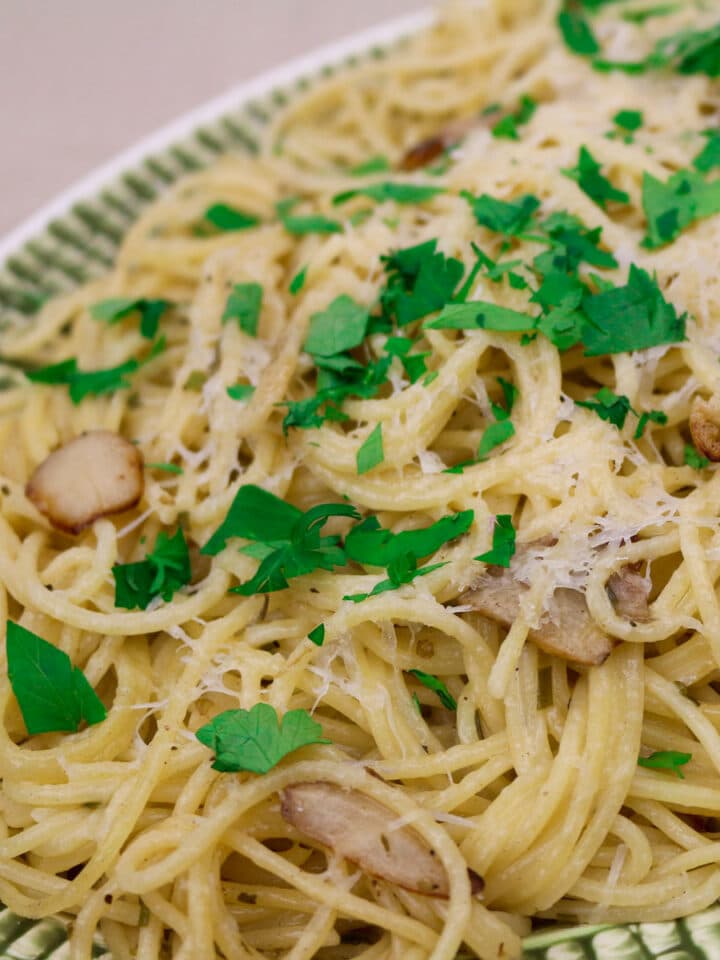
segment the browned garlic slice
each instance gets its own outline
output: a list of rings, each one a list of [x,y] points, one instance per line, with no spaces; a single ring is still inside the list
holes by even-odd
[[[359,866],[367,873],[395,884],[403,889],[430,896],[444,898],[449,897],[449,886],[446,874],[434,851],[429,848],[418,833],[409,826],[396,826],[400,815],[357,790],[344,789],[328,781],[293,784],[281,792],[283,818],[303,833]]]
[[[720,401],[714,397],[707,401],[697,396],[692,405],[689,420],[689,427],[693,442],[698,451],[713,462],[720,462]]]
[[[136,505],[142,496],[144,484],[142,455],[136,447],[118,434],[103,429],[82,434],[51,453],[34,471],[26,486],[26,495],[55,527],[71,533],[77,533],[89,526],[97,519],[123,511]]]
[[[435,160],[441,157],[446,150],[457,145],[472,128],[479,125],[480,121],[468,118],[464,120],[459,120],[445,128],[436,134],[429,136],[408,149],[400,160],[399,167],[402,171],[410,172],[426,166]]]
[[[627,564],[609,578],[606,587],[618,615],[634,622],[646,622],[650,620],[650,613],[648,603],[651,586],[649,580],[642,576],[635,565]]]
[[[612,649],[612,642],[596,625],[589,613],[584,593],[578,590],[558,587],[550,600],[545,617],[539,627],[529,630],[528,637],[539,647],[546,652],[575,662],[590,665],[601,665],[608,657]],[[490,567],[477,585],[460,597],[459,603],[469,606],[489,619],[509,627],[519,615],[522,595],[530,589],[526,584],[515,579],[511,569]]]

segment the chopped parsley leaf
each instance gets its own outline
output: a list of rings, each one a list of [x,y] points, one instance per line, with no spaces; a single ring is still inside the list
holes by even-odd
[[[707,138],[707,142],[704,148],[693,160],[693,164],[696,169],[704,173],[709,172],[710,170],[720,166],[720,131],[711,130],[704,133]]]
[[[643,9],[624,11],[621,15],[622,19],[631,23],[640,25],[652,18],[669,15],[680,9],[680,4],[676,3],[669,3]]]
[[[206,210],[204,216],[205,221],[221,231],[236,231],[248,229],[258,225],[260,221],[258,217],[222,203],[212,205]]]
[[[365,338],[369,320],[368,310],[357,303],[349,296],[341,294],[323,311],[312,315],[308,336],[303,347],[307,352],[320,357],[331,357],[358,346]]]
[[[299,236],[314,233],[327,234],[342,233],[343,229],[342,224],[318,214],[310,215],[300,215],[286,214],[280,218],[287,232]]]
[[[165,341],[162,337],[157,340],[148,354],[143,360],[132,358],[114,367],[91,371],[80,371],[77,367],[77,361],[74,357],[53,365],[26,372],[26,377],[33,382],[51,385],[67,385],[72,403],[78,405],[87,395],[100,395],[131,387],[127,377],[152,360],[165,349]]]
[[[388,171],[391,169],[391,165],[387,157],[383,155],[376,155],[350,169],[349,173],[353,176],[365,176]]]
[[[213,768],[223,772],[249,771],[260,774],[267,773],[289,754],[310,744],[327,744],[331,741],[321,736],[323,728],[303,709],[290,710],[279,720],[275,709],[267,703],[259,702],[249,710],[235,709],[224,711],[196,732],[197,739],[215,753]]]
[[[429,565],[425,567],[417,568],[417,558],[410,554],[400,558],[388,566],[387,571],[389,575],[388,579],[381,581],[368,593],[363,593],[343,596],[343,599],[357,603],[385,592],[396,590],[402,585],[412,582],[415,578],[426,575],[444,566],[444,562]]]
[[[515,435],[515,429],[513,423],[508,419],[500,419],[486,428],[481,438],[478,450],[478,461],[484,460],[491,451],[504,443]]]
[[[382,182],[342,192],[334,196],[332,201],[334,205],[342,204],[358,196],[363,196],[378,202],[393,201],[399,204],[419,204],[431,199],[441,193],[445,192],[444,188],[433,186],[402,183]]]
[[[580,148],[578,163],[576,167],[563,169],[562,173],[569,178],[577,182],[581,190],[604,210],[608,201],[612,201],[624,204],[629,203],[630,198],[627,193],[616,188],[611,183],[601,172],[602,167],[595,159],[586,146]]]
[[[182,475],[184,472],[183,468],[170,462],[146,462],[145,467],[149,469],[153,469],[177,475]]]
[[[648,233],[642,244],[646,248],[655,249],[672,241],[694,221],[720,212],[720,181],[707,182],[699,171],[687,169],[676,172],[664,183],[646,172],[643,179],[643,206],[648,224]]]
[[[612,423],[619,429],[623,428],[628,414],[632,409],[629,399],[623,395],[617,395],[607,387],[603,387],[595,395],[594,399],[585,401],[576,401],[576,405],[594,411],[602,420]]]
[[[306,280],[308,267],[305,266],[295,275],[291,281],[289,288],[290,295],[296,296],[304,287]]]
[[[514,201],[503,201],[486,194],[477,197],[466,191],[462,191],[461,195],[467,200],[473,211],[476,221],[490,230],[508,236],[516,236],[524,232],[532,220],[535,213],[541,205],[539,199],[532,195],[525,195]]]
[[[152,600],[158,597],[169,603],[176,591],[190,582],[192,576],[188,549],[182,529],[179,528],[171,538],[163,531],[159,532],[153,551],[142,561],[125,564],[115,564],[112,569],[115,585],[115,606],[127,609],[141,608],[145,610]]]
[[[358,450],[356,459],[358,475],[362,475],[370,471],[383,462],[384,458],[382,428],[382,424],[379,422]]]
[[[709,459],[699,453],[692,445],[686,444],[684,448],[684,464],[698,470],[707,468],[710,463]]]
[[[236,384],[226,388],[227,395],[232,399],[240,402],[244,402],[251,398],[255,391],[255,386],[248,384]]]
[[[590,229],[577,217],[564,211],[557,211],[549,216],[542,224],[542,229],[551,241],[553,249],[535,259],[534,266],[542,273],[548,272],[545,258],[562,259],[562,266],[569,272],[574,272],[580,263],[584,262],[601,269],[613,269],[618,267],[618,263],[613,254],[600,248],[602,227]],[[554,263],[553,269],[559,269],[558,263]]]
[[[170,301],[162,299],[132,298],[112,298],[93,304],[90,308],[90,313],[93,318],[113,324],[136,312],[140,314],[140,332],[144,338],[152,340],[157,333],[161,317],[172,305]]]
[[[386,284],[380,292],[380,300],[384,317],[389,321],[395,320],[400,327],[405,326],[443,307],[451,299],[464,271],[462,262],[437,251],[437,239],[395,252],[381,258],[388,276]]]
[[[634,434],[634,439],[637,440],[641,439],[647,426],[651,422],[660,425],[665,425],[668,421],[668,416],[662,411],[652,410],[641,413],[639,420],[638,425]]]
[[[452,303],[447,305],[436,318],[425,322],[423,326],[427,329],[485,329],[504,332],[524,332],[534,329],[536,319],[527,314],[486,301],[475,301],[461,304]]]
[[[649,59],[650,65],[656,67],[670,66],[680,73],[685,75],[704,74],[713,78],[720,76],[720,21],[707,29],[694,30],[688,29],[660,39]]]
[[[240,327],[249,336],[256,337],[263,296],[263,289],[261,285],[254,282],[235,284],[227,300],[222,318],[223,324],[231,319],[237,319]]]
[[[644,122],[643,112],[636,110],[632,110],[624,109],[615,114],[613,121],[617,126],[631,133],[636,131],[642,127]]]
[[[508,515],[496,515],[491,550],[473,559],[491,565],[509,568],[516,549],[516,532],[512,523],[512,517]]]
[[[594,356],[639,350],[658,345],[676,343],[685,339],[685,323],[687,314],[678,316],[674,306],[665,300],[655,278],[639,267],[631,265],[627,285],[586,297],[582,303],[586,321],[583,326],[583,340],[586,356]]]
[[[338,536],[321,536],[320,531],[329,518],[334,516],[358,519],[360,514],[350,504],[320,504],[304,512],[257,486],[245,485],[239,489],[224,521],[202,549],[201,553],[213,556],[225,548],[228,539],[240,537],[254,542],[240,552],[262,559],[255,576],[230,591],[246,596],[286,589],[290,579],[321,569],[330,570],[345,563],[345,555]]]
[[[445,517],[425,528],[394,533],[381,527],[376,517],[370,516],[352,528],[345,539],[345,551],[348,558],[362,564],[387,568],[412,554],[417,560],[436,552],[441,546],[467,532],[473,522],[474,514],[472,509]]]
[[[308,633],[308,639],[317,646],[322,646],[325,638],[325,624],[320,624]]]
[[[692,754],[673,751],[657,751],[646,757],[638,757],[638,764],[640,766],[653,769],[668,770],[676,774],[679,778],[684,779],[684,774],[680,768],[689,762],[692,758]]]
[[[6,627],[6,648],[8,677],[29,734],[33,735],[51,732],[76,732],[83,721],[92,726],[106,719],[105,707],[81,670],[73,665],[67,654],[21,625],[8,620]]]
[[[433,675],[417,669],[412,669],[407,671],[420,682],[426,688],[436,693],[442,705],[447,709],[453,711],[457,711],[457,703],[449,691],[445,683],[437,677]]]
[[[523,95],[520,100],[520,106],[516,112],[508,114],[496,123],[492,129],[492,135],[496,138],[502,138],[514,140],[519,140],[518,127],[525,125],[531,120],[537,109],[537,102],[531,97],[527,95]]]
[[[651,69],[660,69],[669,68],[686,75],[703,74],[714,78],[720,76],[720,22],[707,29],[694,30],[686,29],[658,40],[653,50],[648,57],[640,61],[611,61],[601,58],[596,59],[593,63],[595,69],[605,72],[617,70],[632,74],[639,74]]]
[[[591,27],[586,18],[576,5],[567,2],[558,15],[557,23],[567,47],[573,52],[583,56],[593,55],[600,51],[600,46]]]

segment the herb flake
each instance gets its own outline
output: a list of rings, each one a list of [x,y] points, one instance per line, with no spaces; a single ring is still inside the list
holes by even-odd
[[[332,742],[322,736],[322,727],[304,710],[300,709],[287,711],[280,721],[274,707],[262,702],[254,705],[250,711],[239,709],[225,711],[197,731],[196,738],[215,753],[213,768],[223,772],[248,771],[259,774],[267,773],[289,754],[308,745],[317,744],[327,744]]]
[[[106,719],[105,707],[81,670],[73,665],[67,654],[31,631],[12,621],[6,621],[6,648],[9,680],[22,714],[28,733],[32,735],[51,732],[76,732],[83,721],[92,726]]]

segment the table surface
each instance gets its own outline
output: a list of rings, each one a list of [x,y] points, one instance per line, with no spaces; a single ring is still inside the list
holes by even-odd
[[[87,172],[176,117],[247,78],[340,37],[426,6],[425,0],[157,0],[0,0],[0,115],[3,125],[0,153],[0,237]]]

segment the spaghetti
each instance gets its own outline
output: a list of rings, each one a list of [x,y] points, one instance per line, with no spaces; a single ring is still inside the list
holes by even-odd
[[[636,74],[597,70],[563,45],[553,2],[495,0],[479,9],[456,8],[387,57],[321,82],[280,116],[259,157],[230,156],[170,189],[130,230],[109,276],[46,304],[33,325],[5,335],[2,355],[34,376],[0,394],[0,613],[65,652],[106,705],[107,717],[76,732],[28,733],[10,682],[2,679],[0,900],[25,917],[72,914],[72,956],[89,959],[98,929],[115,958],[444,960],[517,956],[531,917],[585,922],[660,921],[690,914],[720,897],[720,692],[720,547],[716,471],[691,444],[692,403],[718,395],[719,220],[711,214],[712,165],[687,188],[707,191],[689,216],[680,201],[652,227],[644,184],[691,168],[720,109],[712,78],[661,67]],[[29,500],[25,485],[41,463],[86,431],[108,431],[134,443],[146,462],[140,502],[121,513],[97,511],[79,533],[63,532]],[[336,562],[288,576],[285,587],[242,591],[277,544],[231,533],[218,550],[202,552],[247,488],[260,488],[305,513],[320,504],[350,504],[356,513],[327,520]],[[265,773],[223,772],[197,733],[224,712],[260,705],[312,715],[324,739],[289,753]],[[328,818],[337,795],[390,826],[386,852],[403,839],[438,859],[442,897],[369,866],[335,824],[315,826],[296,809],[305,784],[324,784]],[[623,19],[624,2],[594,15],[591,25],[607,59],[638,61],[663,35],[713,27],[712,11],[688,4],[661,15]],[[179,528],[189,544],[193,578],[143,604],[118,606],[117,574]],[[626,343],[642,286],[653,307],[650,326],[670,317],[678,334],[641,347],[589,351],[590,327],[566,344],[573,323],[627,290],[613,336]],[[374,565],[349,556],[351,530],[387,531],[383,545],[472,511],[463,534]],[[354,322],[363,329],[354,343],[303,349],[323,325],[345,334]],[[608,646],[589,661],[575,641],[587,627]],[[158,329],[144,336],[136,317],[161,301]],[[87,384],[77,374],[118,369],[120,381]],[[675,758],[669,770],[641,765],[663,755]],[[712,402],[697,415],[713,431]],[[560,304],[546,282],[550,273],[562,287]],[[634,130],[613,119],[631,109]],[[542,255],[566,257],[550,270]]]

